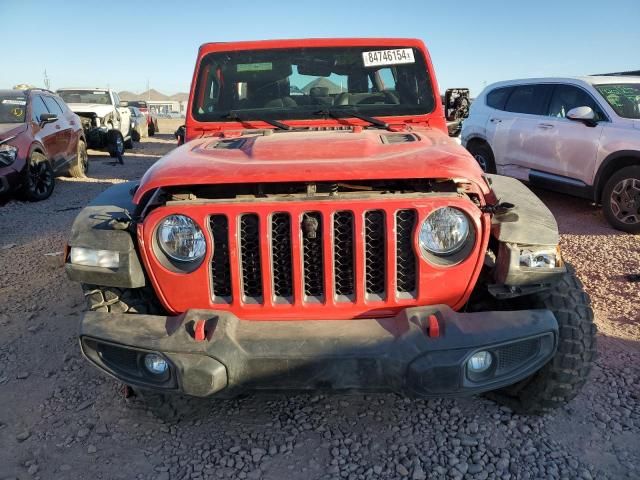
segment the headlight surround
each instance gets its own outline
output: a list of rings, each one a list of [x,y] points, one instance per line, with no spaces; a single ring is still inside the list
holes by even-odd
[[[420,227],[419,238],[419,242],[421,249],[425,252],[438,256],[447,256],[452,255],[460,251],[465,245],[471,234],[471,226],[467,217],[461,210],[451,207],[443,207],[435,210],[429,214]]]
[[[14,163],[15,159],[16,159],[18,150],[15,146],[7,144],[0,144],[0,166],[8,166]]]
[[[180,262],[196,262],[202,260],[206,252],[206,242],[204,234],[198,225],[190,218],[184,215],[175,214],[165,217],[159,224],[157,230],[157,241],[162,251],[171,259]]]

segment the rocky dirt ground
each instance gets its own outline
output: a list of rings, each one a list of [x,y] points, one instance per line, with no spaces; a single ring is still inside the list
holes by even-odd
[[[573,263],[591,296],[599,330],[599,358],[590,380],[580,396],[564,409],[541,417],[522,417],[483,398],[412,400],[395,395],[252,395],[231,401],[191,400],[182,418],[170,422],[156,417],[139,400],[123,398],[120,384],[102,375],[81,358],[76,338],[77,326],[85,306],[79,286],[67,280],[53,253],[61,252],[73,218],[87,202],[113,183],[139,178],[152,163],[175,145],[172,136],[166,133],[145,140],[125,156],[125,166],[115,166],[99,152],[92,152],[90,178],[80,180],[60,178],[52,198],[34,205],[10,199],[0,211],[0,479],[200,479],[211,478],[254,479],[476,479],[601,479],[640,478],[640,281],[640,236],[623,235],[609,228],[599,211],[584,201],[545,192],[538,192],[556,215],[562,231],[562,246],[566,259]],[[162,133],[175,127],[161,126]]]

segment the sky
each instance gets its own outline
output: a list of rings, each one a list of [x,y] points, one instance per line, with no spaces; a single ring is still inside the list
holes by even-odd
[[[328,37],[416,37],[425,41],[432,57],[440,90],[452,87],[470,87],[474,97],[487,85],[496,81],[527,77],[574,75],[640,69],[640,0],[618,0],[612,3],[591,0],[481,1],[402,1],[266,0],[220,1],[212,0],[94,1],[0,0],[0,43],[3,47],[4,62],[0,69],[0,88],[9,88],[21,82],[43,87],[45,69],[52,88],[75,86],[107,87],[139,93],[150,87],[167,94],[188,92],[198,47],[205,42],[283,38]]]

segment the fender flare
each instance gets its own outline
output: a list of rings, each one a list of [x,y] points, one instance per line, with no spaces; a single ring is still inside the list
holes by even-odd
[[[600,198],[606,182],[615,171],[621,168],[633,165],[640,165],[640,150],[621,150],[612,153],[605,158],[600,165],[594,178],[593,187],[593,199],[596,203],[600,203]],[[614,162],[619,162],[619,165],[618,165]]]
[[[69,278],[74,281],[90,284],[124,288],[139,288],[145,286],[146,280],[143,268],[138,256],[136,239],[129,229],[116,228],[116,224],[124,217],[129,219],[136,206],[132,203],[132,191],[137,182],[127,182],[112,186],[103,192],[78,214],[73,224],[68,242],[69,250],[65,259],[65,269]],[[110,250],[119,252],[119,265],[116,269],[70,264],[69,252],[71,247],[80,247],[98,250]]]

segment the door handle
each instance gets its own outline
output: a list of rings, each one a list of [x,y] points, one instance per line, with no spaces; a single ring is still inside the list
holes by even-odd
[[[552,124],[542,123],[541,123],[537,125],[539,126],[537,127],[545,129],[550,129],[554,127]]]
[[[493,123],[501,123],[502,121],[502,119],[496,118],[492,118],[489,120]]]
[[[60,130],[61,126],[60,128],[60,125],[57,125],[55,126],[56,130]]]

